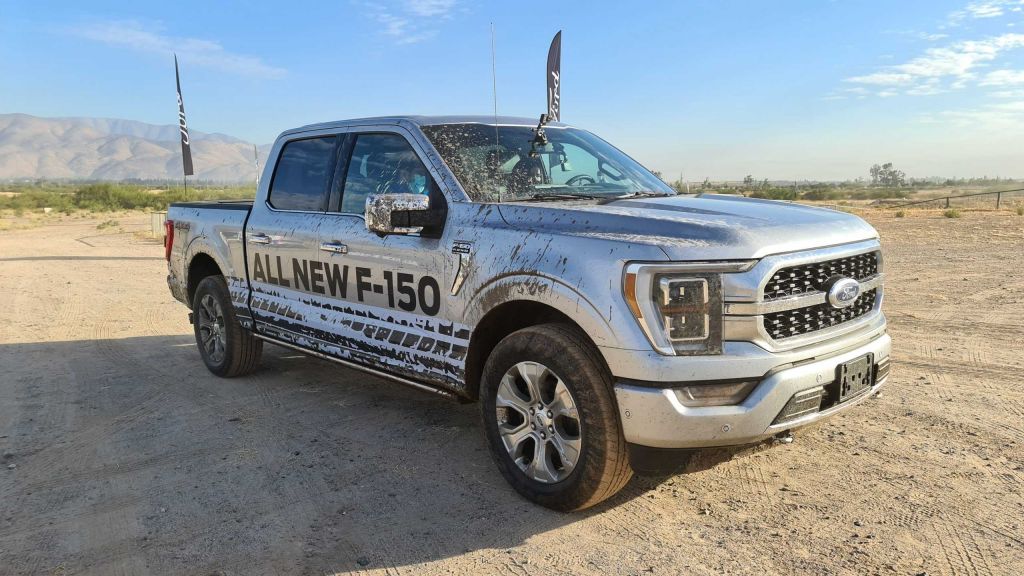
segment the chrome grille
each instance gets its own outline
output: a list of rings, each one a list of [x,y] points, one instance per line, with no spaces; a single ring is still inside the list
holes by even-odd
[[[773,339],[778,340],[809,333],[841,324],[865,315],[874,310],[877,293],[877,289],[872,289],[860,295],[852,306],[845,308],[835,308],[826,303],[766,314],[763,317],[765,331]]]
[[[878,273],[878,252],[874,251],[831,260],[782,268],[771,277],[765,287],[762,300],[766,301],[823,291],[828,280],[835,276],[844,276],[862,281]]]

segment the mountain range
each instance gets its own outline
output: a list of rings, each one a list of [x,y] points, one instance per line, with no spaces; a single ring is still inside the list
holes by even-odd
[[[131,120],[98,118],[44,118],[15,113],[0,115],[0,180],[42,179],[63,180],[179,179],[183,176],[178,125],[156,125]],[[214,133],[208,134],[190,130],[190,139],[196,180],[224,182],[254,182],[256,172],[253,144],[227,135]],[[261,167],[271,145],[259,146]]]

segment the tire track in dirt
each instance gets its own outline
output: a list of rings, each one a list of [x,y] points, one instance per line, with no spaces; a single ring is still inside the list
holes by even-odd
[[[984,553],[981,549],[971,533],[966,531],[954,531],[944,524],[933,524],[932,528],[940,545],[941,551],[952,574],[962,574],[970,576],[993,576]]]

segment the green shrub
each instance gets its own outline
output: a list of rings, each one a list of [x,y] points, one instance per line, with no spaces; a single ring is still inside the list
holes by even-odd
[[[109,212],[133,210],[165,210],[170,202],[230,199],[250,199],[254,197],[254,191],[251,187],[191,188],[186,192],[182,187],[165,190],[152,191],[145,185],[100,183],[81,186],[23,187],[16,187],[11,190],[21,192],[11,196],[0,196],[0,210],[7,209],[19,211],[37,210],[48,207],[61,213],[70,214],[77,210],[86,210],[94,212]]]
[[[805,200],[817,201],[832,200],[836,200],[843,197],[843,193],[840,190],[823,188],[809,190],[803,193],[802,198]]]
[[[906,212],[903,210],[900,210],[896,211],[895,216],[897,218],[903,218],[906,216]]]
[[[960,210],[951,208],[947,209],[943,212],[943,216],[947,218],[960,218],[962,215]]]
[[[103,222],[102,222],[95,227],[100,230],[107,228],[120,226],[118,220],[108,220]]]
[[[1024,216],[1024,205],[1018,205],[1016,208],[1016,214],[1019,216]]]
[[[788,188],[769,188],[767,189],[755,191],[751,196],[755,198],[777,200],[797,200],[799,196],[798,192],[794,189]]]

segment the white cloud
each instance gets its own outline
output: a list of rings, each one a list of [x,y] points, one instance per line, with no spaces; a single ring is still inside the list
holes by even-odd
[[[367,15],[381,26],[380,33],[391,38],[399,45],[415,44],[435,37],[438,32],[436,25],[438,21],[450,18],[457,5],[457,0],[405,0],[403,4],[373,2],[363,3]]]
[[[266,78],[281,78],[287,73],[285,69],[269,65],[257,57],[233,53],[228,51],[216,41],[185,37],[177,37],[165,35],[153,28],[132,20],[119,20],[88,23],[71,27],[66,30],[73,35],[93,41],[141,52],[147,52],[166,55],[177,53],[179,59],[190,64],[239,75]]]
[[[1024,47],[1024,34],[1008,33],[980,40],[969,40],[956,42],[944,47],[928,48],[923,55],[912,59],[903,64],[888,66],[875,73],[847,78],[843,82],[889,88],[908,87],[907,93],[915,95],[935,94],[941,91],[940,82],[944,80],[949,81],[949,89],[959,89],[964,87],[977,76],[974,70],[996,60],[1002,52]]]
[[[933,115],[923,117],[922,120],[929,123],[949,123],[955,126],[974,129],[983,128],[997,130],[1017,130],[1024,129],[1024,100],[1016,100],[1016,101],[993,104],[971,109],[949,110]]]
[[[910,74],[889,72],[880,72],[867,75],[848,78],[843,81],[853,83],[875,85],[891,86],[907,84],[914,80],[914,76]]]
[[[456,0],[407,0],[406,5],[409,12],[415,15],[423,17],[446,17],[452,12],[456,5]]]
[[[1024,70],[1015,70],[1003,69],[987,73],[979,84],[982,86],[997,86],[1024,85]]]
[[[914,86],[906,90],[906,95],[919,96],[925,96],[938,94],[948,91],[941,87],[938,79],[929,79]]]
[[[989,93],[989,96],[996,98],[1009,99],[1020,99],[1024,100],[1024,88],[1020,89],[1000,90]]]
[[[951,26],[957,26],[961,24],[966,20],[996,18],[1005,15],[1007,11],[1014,12],[1020,12],[1023,5],[1024,7],[1024,0],[978,0],[969,3],[965,8],[950,13],[947,18],[947,24]]]

